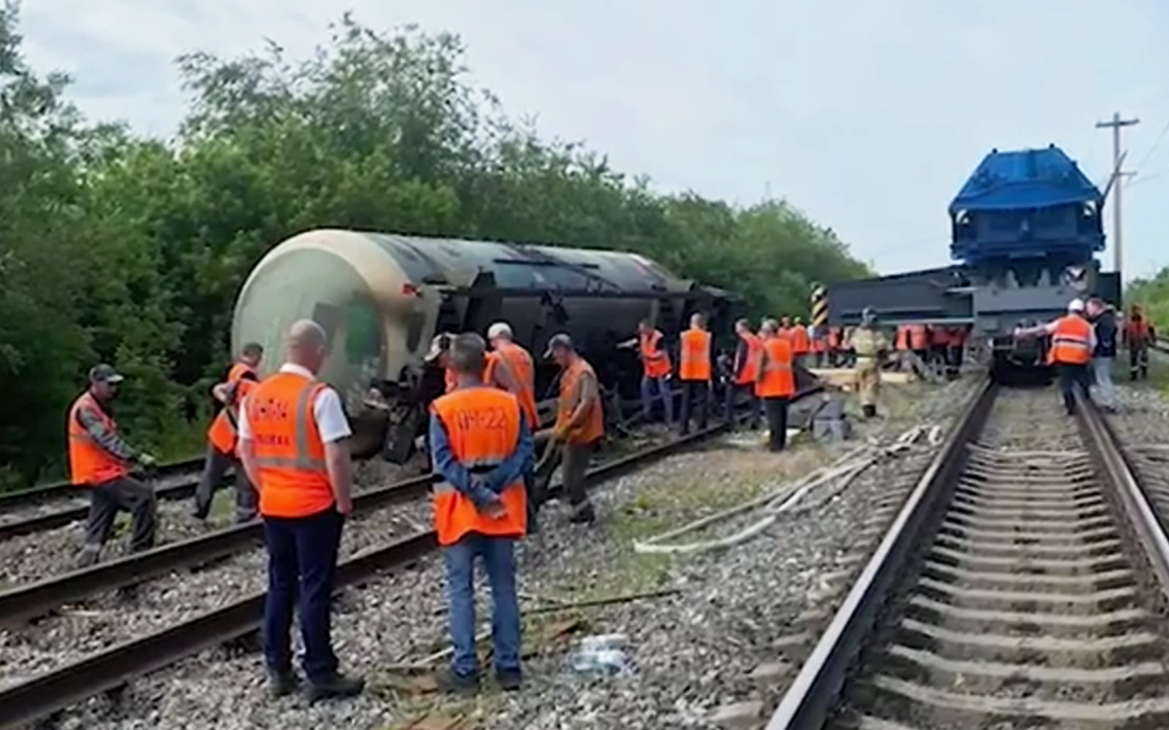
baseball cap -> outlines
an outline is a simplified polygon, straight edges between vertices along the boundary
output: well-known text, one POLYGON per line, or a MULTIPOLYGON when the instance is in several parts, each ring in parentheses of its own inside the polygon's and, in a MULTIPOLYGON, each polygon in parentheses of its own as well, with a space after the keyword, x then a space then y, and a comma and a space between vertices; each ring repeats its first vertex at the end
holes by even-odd
POLYGON ((1074 298, 1068 305, 1068 312, 1082 312, 1085 307, 1084 302, 1079 298, 1074 298))
POLYGON ((544 354, 544 358, 550 358, 556 349, 564 349, 573 350, 574 346, 570 336, 565 333, 558 333, 551 338, 548 343, 547 349, 544 354))
POLYGON ((92 383, 104 383, 117 384, 124 380, 123 376, 116 371, 111 365, 103 363, 95 366, 89 371, 89 381, 92 383))
POLYGON ((449 349, 452 337, 449 333, 441 333, 432 338, 430 349, 428 353, 425 357, 425 362, 433 362, 449 349))

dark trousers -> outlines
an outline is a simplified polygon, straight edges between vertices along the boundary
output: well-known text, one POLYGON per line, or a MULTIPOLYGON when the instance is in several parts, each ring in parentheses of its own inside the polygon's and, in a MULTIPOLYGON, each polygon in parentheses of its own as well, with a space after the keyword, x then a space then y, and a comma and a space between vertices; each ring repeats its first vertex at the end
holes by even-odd
POLYGON ((786 438, 788 407, 790 398, 785 397, 762 398, 767 420, 769 433, 768 446, 769 450, 777 452, 783 450, 786 445, 786 438))
POLYGON ((215 492, 223 482, 228 470, 234 468, 234 482, 236 501, 236 520, 243 523, 256 517, 257 495, 247 476, 245 471, 234 454, 227 454, 218 450, 214 445, 209 445, 203 471, 195 495, 195 515, 200 519, 206 519, 210 510, 215 492))
POLYGON ((696 407, 696 418, 699 430, 705 430, 708 426, 710 385, 709 381, 702 380, 700 381, 682 381, 682 400, 680 418, 680 431, 683 436, 689 433, 692 407, 696 407))
POLYGON ((294 607, 298 609, 304 648, 303 670, 311 682, 329 679, 337 671, 337 661, 331 645, 330 607, 343 522, 342 516, 331 508, 323 512, 300 518, 263 517, 266 546, 269 554, 268 589, 265 603, 263 632, 266 663, 270 671, 280 673, 291 672, 291 629, 294 607))
POLYGON ((959 375, 964 353, 964 346, 960 345, 952 345, 947 348, 946 355, 946 374, 949 379, 956 379, 959 375))
POLYGON ((726 416, 733 430, 736 425, 734 405, 739 393, 746 393, 749 410, 748 424, 751 429, 757 429, 761 420, 761 408, 759 399, 755 396, 753 383, 742 384, 734 384, 728 383, 726 390, 727 394, 726 401, 726 416))
POLYGON ((1075 401, 1074 396, 1075 390, 1079 389, 1081 394, 1085 399, 1089 399, 1089 388, 1091 381, 1089 366, 1085 364, 1068 364, 1060 363, 1056 365, 1058 385, 1066 411, 1070 415, 1075 413, 1075 401))
POLYGON ((110 538, 117 515, 120 511, 130 512, 132 521, 130 547, 132 551, 141 551, 151 548, 155 542, 157 501, 154 489, 132 477, 125 476, 93 486, 90 490, 90 507, 86 529, 85 544, 87 550, 96 554, 110 538))
POLYGON ((1130 370, 1130 376, 1132 380, 1143 379, 1148 379, 1148 347, 1144 344, 1140 344, 1129 348, 1130 370))
POLYGON ((585 484, 588 467, 595 444, 582 444, 570 443, 564 445, 561 452, 563 485, 569 499, 569 503, 574 513, 583 509, 590 504, 585 484))

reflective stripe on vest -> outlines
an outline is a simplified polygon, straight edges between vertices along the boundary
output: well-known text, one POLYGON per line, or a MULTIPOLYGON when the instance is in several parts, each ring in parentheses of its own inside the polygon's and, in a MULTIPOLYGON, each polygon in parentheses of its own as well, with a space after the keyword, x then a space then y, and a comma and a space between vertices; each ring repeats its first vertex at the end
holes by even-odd
POLYGON ((710 333, 703 330, 690 329, 681 334, 681 361, 679 371, 679 378, 683 380, 699 381, 711 379, 711 372, 710 351, 711 337, 710 333))
POLYGON ((260 513, 266 516, 297 518, 319 513, 333 506, 334 498, 325 460, 324 445, 317 430, 314 411, 315 397, 328 386, 297 373, 277 373, 254 388, 245 405, 254 447, 254 456, 259 471, 260 513))
POLYGON ((660 331, 655 330, 649 333, 639 333, 639 350, 642 358, 644 374, 648 377, 655 378, 662 377, 670 372, 671 366, 668 355, 660 346, 660 342, 663 336, 660 331))
POLYGON ((1059 364, 1087 364, 1091 359, 1091 349, 1090 340, 1092 325, 1082 318, 1074 315, 1069 315, 1058 319, 1051 340, 1051 362, 1059 364))
MULTIPOLYGON (((514 395, 494 388, 479 386, 459 389, 432 402, 431 411, 442 423, 454 458, 467 469, 487 471, 507 460, 518 446, 520 427, 520 406, 514 395)), ((526 496, 522 479, 517 479, 503 488, 499 494, 505 513, 499 517, 488 517, 479 511, 469 498, 449 483, 441 482, 434 487, 434 516, 436 536, 440 545, 452 545, 469 533, 503 537, 520 537, 526 530, 526 496)))
POLYGON ((67 428, 70 481, 75 485, 97 485, 126 475, 129 471, 125 462, 111 454, 96 442, 79 420, 78 415, 83 408, 88 408, 98 415, 108 430, 115 434, 117 430, 116 423, 105 411, 88 390, 76 399, 69 411, 67 428))

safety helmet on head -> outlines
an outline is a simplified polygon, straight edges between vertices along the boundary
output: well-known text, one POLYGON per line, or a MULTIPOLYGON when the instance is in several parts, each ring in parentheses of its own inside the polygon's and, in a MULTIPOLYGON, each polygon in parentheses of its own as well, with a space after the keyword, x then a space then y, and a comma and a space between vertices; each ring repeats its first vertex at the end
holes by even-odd
POLYGON ((512 329, 508 323, 501 321, 497 321, 490 326, 487 333, 489 341, 490 340, 500 337, 512 338, 512 329))
POLYGON ((1068 312, 1083 312, 1085 308, 1085 305, 1082 299, 1078 298, 1074 298, 1068 305, 1068 312))

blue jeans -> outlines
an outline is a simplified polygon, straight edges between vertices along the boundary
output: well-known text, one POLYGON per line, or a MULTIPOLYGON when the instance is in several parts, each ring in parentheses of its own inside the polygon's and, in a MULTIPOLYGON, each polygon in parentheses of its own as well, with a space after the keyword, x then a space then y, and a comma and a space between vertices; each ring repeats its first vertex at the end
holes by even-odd
POLYGON ((266 663, 270 671, 284 673, 291 671, 291 647, 290 634, 294 608, 299 600, 300 623, 305 651, 302 668, 310 681, 325 680, 337 671, 337 660, 332 650, 330 634, 330 605, 343 520, 341 515, 331 508, 327 511, 301 518, 264 517, 265 543, 269 553, 268 590, 265 602, 263 634, 266 663))
POLYGON ((661 400, 663 404, 663 411, 666 425, 673 423, 673 400, 668 378, 662 377, 654 378, 643 375, 641 382, 641 401, 644 420, 648 422, 652 422, 652 406, 654 400, 661 400))
POLYGON ((479 670, 475 638, 476 628, 474 592, 474 560, 481 555, 485 564, 493 600, 492 641, 496 673, 520 673, 521 626, 516 587, 514 548, 515 540, 511 538, 489 537, 472 532, 457 543, 444 548, 450 605, 449 626, 454 652, 451 669, 459 676, 476 676, 479 670))

